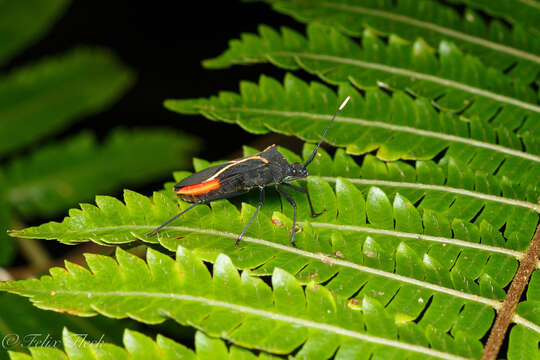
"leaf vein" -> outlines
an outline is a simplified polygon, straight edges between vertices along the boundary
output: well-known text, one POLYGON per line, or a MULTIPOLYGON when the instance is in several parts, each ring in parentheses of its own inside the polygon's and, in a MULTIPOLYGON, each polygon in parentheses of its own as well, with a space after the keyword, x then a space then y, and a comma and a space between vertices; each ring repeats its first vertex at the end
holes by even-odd
MULTIPOLYGON (((401 232, 375 228, 363 227, 348 225, 339 225, 327 223, 310 222, 311 225, 317 228, 323 228, 357 232, 361 232, 374 234, 387 235, 404 238, 417 239, 427 241, 453 245, 498 253, 508 255, 514 257, 520 261, 524 255, 524 253, 517 251, 483 244, 475 243, 457 239, 441 237, 412 233, 401 232)), ((299 224, 303 224, 303 222, 299 222, 299 224)))
MULTIPOLYGON (((463 143, 468 145, 491 150, 540 163, 540 156, 512 149, 499 145, 491 144, 476 140, 447 134, 400 125, 390 124, 378 121, 372 121, 356 118, 338 116, 335 119, 336 122, 340 122, 358 124, 369 127, 374 127, 404 132, 422 136, 446 140, 453 142, 463 143)), ((316 114, 305 112, 287 111, 273 110, 269 109, 265 110, 250 108, 245 108, 231 107, 229 110, 241 112, 255 113, 293 117, 306 117, 326 120, 330 120, 332 116, 326 115, 316 114)), ((205 107, 201 106, 200 108, 206 110, 216 110, 209 107, 205 107)))
MULTIPOLYGON (((442 352, 429 348, 365 334, 343 328, 338 326, 307 320, 300 318, 267 311, 223 301, 185 294, 174 294, 157 292, 135 291, 89 291, 67 290, 56 290, 54 294, 80 295, 93 296, 112 296, 129 297, 134 296, 141 297, 166 298, 176 300, 197 302, 206 304, 211 306, 227 308, 243 313, 267 318, 272 320, 290 323, 309 328, 312 328, 381 345, 383 345, 423 354, 427 354, 438 358, 452 360, 464 360, 465 358, 451 354, 442 352)), ((33 292, 44 293, 49 293, 49 290, 37 289, 33 292)))
POLYGON ((454 81, 429 74, 421 73, 401 68, 397 68, 392 66, 336 56, 321 54, 314 54, 302 52, 295 52, 280 51, 272 53, 276 55, 287 56, 317 60, 328 61, 387 72, 393 74, 420 79, 426 81, 465 91, 477 95, 489 98, 535 112, 540 113, 540 106, 529 103, 513 98, 454 81))
MULTIPOLYGON (((455 188, 446 186, 418 183, 401 182, 395 181, 366 179, 348 178, 343 178, 352 183, 366 185, 385 186, 409 188, 440 191, 462 195, 487 200, 530 209, 536 212, 540 212, 540 204, 536 204, 528 202, 482 193, 459 188, 455 188)), ((330 182, 336 182, 336 177, 328 177, 322 176, 323 179, 330 182)))
MULTIPOLYGON (((525 59, 540 64, 540 57, 532 53, 504 45, 448 28, 432 23, 415 19, 405 15, 397 14, 383 10, 375 9, 371 9, 355 5, 337 4, 326 2, 309 2, 315 5, 320 5, 329 8, 347 10, 361 14, 379 17, 384 19, 388 19, 405 24, 427 29, 433 31, 465 41, 472 43, 501 52, 525 59)), ((532 4, 529 0, 525 2, 532 6, 540 6, 540 5, 532 4)))
MULTIPOLYGON (((315 253, 289 246, 276 243, 263 239, 243 236, 242 241, 253 243, 284 251, 308 258, 318 260, 326 264, 336 265, 353 269, 363 272, 399 281, 453 296, 490 306, 496 309, 500 308, 502 304, 501 302, 476 295, 445 287, 416 279, 393 273, 360 265, 348 261, 332 258, 322 253, 315 253)), ((214 230, 179 226, 170 226, 167 228, 182 231, 215 235, 234 239, 238 239, 238 234, 214 230)), ((120 225, 118 226, 106 226, 97 228, 87 229, 84 231, 93 232, 125 229, 142 230, 149 230, 153 229, 158 225, 120 225)), ((74 231, 65 231, 68 233, 74 231)))

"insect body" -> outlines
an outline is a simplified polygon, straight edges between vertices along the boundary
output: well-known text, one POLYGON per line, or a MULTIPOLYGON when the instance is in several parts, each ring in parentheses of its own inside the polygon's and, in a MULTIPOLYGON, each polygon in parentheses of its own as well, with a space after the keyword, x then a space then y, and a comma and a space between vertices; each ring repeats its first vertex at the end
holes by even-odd
POLYGON ((243 229, 236 241, 237 245, 262 206, 264 202, 265 187, 272 186, 292 205, 294 211, 291 243, 295 245, 294 241, 297 209, 294 200, 283 190, 283 186, 306 194, 311 213, 313 217, 323 214, 314 211, 309 194, 305 189, 287 183, 297 179, 306 178, 309 174, 306 168, 312 161, 334 119, 349 100, 348 96, 335 113, 323 134, 317 146, 304 165, 298 163, 290 164, 273 144, 269 147, 257 154, 211 167, 196 173, 184 179, 175 185, 174 190, 182 200, 193 204, 146 236, 152 236, 173 221, 197 205, 224 198, 228 198, 242 194, 256 188, 260 191, 259 203, 255 212, 243 229))

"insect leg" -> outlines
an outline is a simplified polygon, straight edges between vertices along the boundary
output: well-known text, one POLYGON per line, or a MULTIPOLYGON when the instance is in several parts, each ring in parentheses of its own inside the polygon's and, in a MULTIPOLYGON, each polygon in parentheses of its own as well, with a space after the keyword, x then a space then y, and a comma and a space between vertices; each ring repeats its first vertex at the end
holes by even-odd
POLYGON ((238 247, 238 245, 241 239, 244 235, 250 225, 263 205, 265 197, 264 192, 264 187, 260 186, 260 196, 258 205, 256 210, 240 234, 235 243, 235 247, 238 247))
POLYGON ((292 233, 291 240, 290 240, 293 246, 296 247, 295 241, 296 223, 297 208, 296 204, 292 198, 282 190, 279 186, 281 184, 276 184, 276 189, 280 194, 286 198, 293 208, 294 209, 293 220, 292 233))
POLYGON ((312 217, 316 217, 321 215, 322 214, 327 210, 325 209, 319 213, 316 213, 313 208, 309 193, 308 191, 300 187, 298 187, 288 183, 282 183, 282 185, 290 188, 300 192, 306 194, 309 206, 310 206, 311 214, 312 217))
POLYGON ((247 192, 248 191, 239 191, 237 192, 222 194, 208 198, 204 200, 200 200, 190 206, 154 230, 146 235, 148 237, 154 236, 156 234, 165 227, 173 221, 187 212, 197 205, 209 203, 213 201, 225 198, 233 197, 247 192))
POLYGON ((279 196, 280 204, 280 211, 282 214, 284 209, 283 207, 283 203, 282 198, 283 197, 279 196))
POLYGON ((181 212, 158 227, 151 232, 145 235, 149 237, 156 235, 159 231, 178 218, 193 208, 197 205, 204 203, 206 201, 198 201, 190 206, 186 209, 182 211, 181 212))

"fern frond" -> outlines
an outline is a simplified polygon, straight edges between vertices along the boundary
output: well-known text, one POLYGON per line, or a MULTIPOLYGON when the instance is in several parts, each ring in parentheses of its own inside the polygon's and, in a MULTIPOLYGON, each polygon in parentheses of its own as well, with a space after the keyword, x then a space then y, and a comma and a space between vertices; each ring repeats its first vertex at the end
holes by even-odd
MULTIPOLYGON (((457 319, 464 303, 472 302, 474 311, 489 312, 488 308, 498 308, 505 294, 504 289, 515 274, 517 262, 524 254, 511 248, 516 245, 524 247, 529 240, 516 233, 515 240, 505 241, 495 227, 486 222, 480 227, 456 219, 452 222, 432 211, 424 211, 422 216, 404 197, 396 195, 392 206, 384 193, 378 188, 370 188, 366 199, 355 186, 339 178, 336 184, 337 196, 326 182, 314 176, 307 183, 315 208, 328 210, 312 224, 307 202, 304 197, 294 196, 299 208, 299 219, 303 228, 297 236, 298 249, 289 245, 291 221, 276 211, 271 219, 266 215, 267 209, 279 209, 279 199, 269 197, 263 211, 250 227, 239 248, 234 247, 235 240, 255 208, 244 204, 241 213, 227 201, 212 202, 212 212, 208 206, 198 206, 151 239, 144 235, 178 212, 172 191, 154 194, 153 200, 130 191, 125 192, 126 205, 111 197, 97 197, 98 208, 84 203, 81 210, 72 209, 69 216, 61 223, 53 222, 15 232, 20 237, 56 239, 67 244, 90 240, 106 244, 119 244, 139 240, 156 242, 173 251, 180 245, 192 249, 205 260, 214 261, 221 252, 227 254, 240 269, 255 269, 256 274, 267 275, 276 267, 284 268, 302 281, 328 282, 329 289, 342 296, 370 296, 378 299, 393 312, 402 314, 404 306, 411 311, 406 314, 414 318, 425 309, 424 323, 437 326, 438 316, 426 309, 426 301, 431 298, 436 304, 449 304, 445 314, 450 324, 457 319)), ((478 332, 478 338, 482 337, 487 328, 478 332)))
MULTIPOLYGON (((209 99, 168 100, 165 104, 167 108, 182 113, 200 113, 209 118, 238 124, 248 131, 255 133, 277 132, 296 136, 308 141, 318 141, 338 103, 337 97, 352 96, 350 103, 336 119, 335 123, 327 135, 326 141, 336 146, 346 147, 349 153, 360 154, 378 149, 377 156, 385 160, 406 159, 431 159, 447 148, 446 155, 464 161, 472 169, 490 174, 495 173, 499 179, 506 177, 516 184, 521 185, 524 192, 530 191, 529 199, 536 204, 540 191, 537 180, 540 175, 540 143, 535 135, 518 136, 505 128, 517 126, 516 117, 500 114, 492 124, 476 119, 465 119, 442 112, 438 114, 426 99, 413 99, 399 91, 390 96, 379 90, 369 90, 364 97, 350 85, 341 85, 336 96, 333 90, 317 82, 309 84, 287 73, 283 85, 271 78, 262 76, 259 83, 241 82, 239 95, 225 91, 209 99)), ((532 123, 523 127, 537 126, 532 123)))
MULTIPOLYGON (((479 227, 485 220, 498 229, 504 228, 505 237, 514 238, 519 233, 531 237, 538 223, 540 206, 534 203, 535 194, 530 190, 530 202, 527 198, 527 192, 517 187, 505 178, 502 182, 492 176, 477 172, 473 173, 464 162, 451 158, 444 158, 441 165, 431 161, 417 161, 414 166, 402 161, 384 162, 371 155, 364 156, 361 166, 342 149, 337 149, 333 160, 324 149, 318 149, 318 155, 309 166, 310 175, 318 176, 331 184, 335 184, 340 177, 358 187, 365 195, 373 185, 379 187, 389 195, 391 201, 396 193, 404 196, 417 206, 418 210, 429 210, 448 217, 450 221, 456 218, 473 222, 479 227)), ((286 149, 278 147, 290 163, 305 163, 314 149, 315 145, 305 144, 303 150, 303 159, 286 149)), ((223 161, 212 163, 196 158, 193 162, 195 171, 199 171, 223 161)), ((260 151, 244 146, 244 156, 250 156, 260 151)), ((518 248, 525 250, 529 242, 523 242, 518 248)), ((182 179, 183 173, 178 173, 174 175, 178 181, 182 179)))
POLYGON ((85 133, 61 143, 40 149, 28 157, 16 159, 6 167, 8 201, 18 211, 26 215, 55 215, 60 211, 81 201, 90 200, 95 193, 105 193, 118 189, 119 185, 135 184, 155 178, 168 172, 177 167, 185 167, 188 163, 188 157, 198 146, 196 139, 162 129, 149 129, 132 131, 114 131, 101 146, 92 134, 85 133))
POLYGON ((389 35, 393 34, 413 42, 419 38, 426 40, 432 46, 437 46, 443 40, 451 41, 457 45, 465 52, 479 57, 485 65, 504 71, 510 69, 507 73, 514 78, 526 83, 535 82, 540 70, 540 40, 529 34, 517 24, 511 32, 504 23, 492 19, 487 27, 484 19, 472 10, 466 8, 461 15, 451 7, 432 1, 423 0, 411 2, 402 0, 395 2, 352 0, 334 2, 319 0, 264 0, 276 10, 292 16, 297 20, 304 22, 314 21, 333 26, 353 36, 361 36, 366 28, 374 29, 378 33, 389 35))
POLYGON ((7 152, 28 144, 39 138, 55 132, 83 116, 95 113, 117 100, 133 82, 133 74, 109 52, 104 50, 80 48, 60 56, 43 60, 36 64, 20 68, 11 73, 0 77, 0 156, 7 152))
MULTIPOLYGON (((243 347, 258 349, 277 354, 288 354, 300 347, 298 357, 329 359, 337 351, 337 359, 342 352, 353 358, 361 353, 384 357, 393 354, 422 358, 461 359, 465 357, 479 357, 482 345, 467 329, 459 328, 449 336, 446 330, 409 321, 401 323, 388 313, 380 301, 364 295, 361 301, 350 303, 347 299, 334 295, 323 286, 311 283, 304 288, 287 272, 278 268, 273 271, 271 288, 258 278, 245 271, 240 276, 229 258, 223 255, 218 256, 211 275, 202 262, 187 250, 179 246, 176 260, 150 249, 147 254, 147 263, 137 257, 119 249, 116 254, 116 261, 108 257, 88 254, 86 258, 90 271, 68 262, 65 269, 51 268, 51 276, 45 276, 38 280, 34 279, 0 284, 0 289, 28 296, 35 305, 42 308, 63 311, 83 316, 89 316, 99 313, 116 318, 130 317, 146 323, 159 323, 168 317, 182 324, 190 324, 212 336, 219 336, 243 347)), ((465 322, 485 331, 493 316, 493 310, 477 308, 483 314, 465 322)), ((438 312, 437 305, 433 303, 429 306, 438 312)))
POLYGON ((486 13, 501 17, 513 24, 524 24, 527 28, 530 31, 537 36, 540 36, 540 3, 535 0, 520 0, 517 4, 503 0, 450 0, 448 1, 460 4, 463 3, 475 8, 485 11, 486 13))
POLYGON ((18 352, 10 352, 10 360, 57 360, 61 359, 74 360, 90 358, 107 359, 137 359, 154 360, 168 359, 195 360, 199 359, 204 360, 251 360, 260 359, 265 360, 282 359, 263 352, 257 356, 250 351, 233 345, 229 347, 221 340, 210 337, 201 332, 195 333, 195 351, 164 336, 158 335, 155 341, 141 333, 130 330, 126 330, 123 337, 124 348, 103 342, 93 343, 90 340, 68 330, 64 329, 62 337, 64 346, 64 352, 58 349, 33 347, 29 349, 31 356, 18 352))
POLYGON ((0 4, 0 65, 7 62, 13 56, 18 52, 29 46, 47 31, 58 17, 63 13, 70 1, 68 0, 26 0, 24 1, 2 1, 0 4))
POLYGON ((540 108, 537 104, 535 91, 525 84, 513 81, 494 69, 485 67, 477 58, 463 54, 452 44, 444 41, 439 44, 439 59, 423 41, 419 40, 412 44, 391 36, 387 45, 369 30, 364 30, 361 47, 351 39, 334 29, 316 24, 307 24, 307 38, 287 28, 282 29, 281 34, 266 26, 260 26, 259 35, 243 34, 241 40, 231 40, 229 49, 219 57, 203 62, 208 68, 222 68, 237 64, 269 62, 286 69, 304 69, 333 84, 351 83, 365 90, 379 86, 397 90, 405 90, 415 95, 430 98, 443 110, 460 111, 467 117, 475 116, 487 121, 498 114, 503 119, 516 118, 505 125, 508 129, 515 129, 527 118, 521 132, 540 128, 540 108))
MULTIPOLYGON (((432 161, 417 161, 414 166, 400 161, 384 162, 371 155, 365 156, 361 166, 341 148, 337 150, 333 159, 323 150, 319 149, 318 155, 309 166, 310 175, 318 176, 332 184, 336 184, 340 177, 353 184, 366 194, 372 186, 381 187, 391 198, 398 193, 406 197, 420 209, 434 211, 449 218, 451 220, 456 218, 473 222, 481 228, 484 219, 498 229, 504 226, 506 238, 516 238, 517 233, 531 238, 538 223, 540 206, 534 202, 538 198, 536 192, 530 191, 528 200, 526 191, 517 187, 505 178, 501 181, 494 177, 477 172, 472 172, 465 163, 450 157, 440 165, 432 161)), ((315 145, 305 144, 303 151, 303 160, 294 154, 280 148, 290 162, 304 163, 314 149, 315 145)), ((244 148, 245 156, 251 155, 257 150, 244 148)), ((529 243, 525 241, 516 248, 525 250, 529 243)), ((203 170, 199 164, 195 171, 203 170)))

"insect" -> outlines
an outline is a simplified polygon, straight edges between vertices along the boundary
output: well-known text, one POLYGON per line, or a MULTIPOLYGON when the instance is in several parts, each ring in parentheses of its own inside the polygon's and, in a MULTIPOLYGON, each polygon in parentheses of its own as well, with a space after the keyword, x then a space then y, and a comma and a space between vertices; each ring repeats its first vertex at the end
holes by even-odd
POLYGON ((260 191, 260 197, 256 210, 239 235, 235 244, 237 246, 264 203, 265 197, 265 187, 274 186, 278 193, 290 203, 294 211, 292 228, 291 243, 295 246, 295 236, 297 208, 294 201, 282 188, 290 188, 306 195, 312 216, 315 217, 320 215, 325 211, 318 213, 314 211, 308 191, 288 183, 294 180, 305 178, 309 175, 307 167, 313 160, 331 125, 338 114, 345 106, 351 97, 347 97, 334 114, 324 132, 319 142, 307 161, 303 165, 299 163, 290 164, 274 145, 268 147, 260 153, 211 167, 196 173, 180 181, 174 186, 174 190, 181 199, 193 204, 151 232, 147 236, 153 236, 173 221, 198 205, 208 203, 220 199, 233 197, 247 192, 255 188, 260 191))

